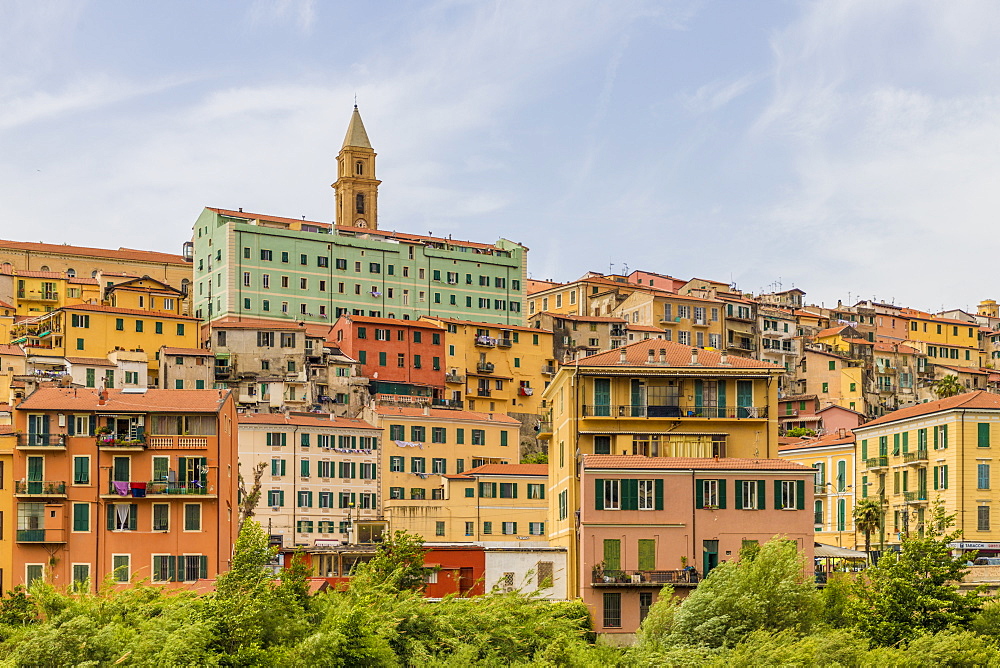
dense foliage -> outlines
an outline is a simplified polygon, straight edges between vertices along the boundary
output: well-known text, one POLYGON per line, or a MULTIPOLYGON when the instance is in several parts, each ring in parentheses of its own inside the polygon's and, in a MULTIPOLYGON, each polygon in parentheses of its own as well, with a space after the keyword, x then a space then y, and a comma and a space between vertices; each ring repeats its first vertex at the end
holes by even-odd
POLYGON ((494 593, 472 598, 450 597, 434 603, 421 597, 422 551, 420 540, 403 533, 394 534, 371 562, 358 568, 350 583, 340 590, 309 595, 305 564, 297 559, 275 579, 268 566, 273 554, 257 522, 248 521, 241 531, 232 570, 219 578, 215 595, 168 591, 142 582, 122 591, 108 583, 95 594, 72 594, 41 583, 11 592, 0 603, 0 660, 6 665, 26 665, 383 666, 533 665, 546 666, 755 666, 759 665, 924 666, 1000 665, 1000 601, 957 588, 964 562, 951 556, 946 545, 956 536, 945 532, 949 520, 938 510, 926 536, 905 539, 899 555, 888 553, 864 575, 832 577, 825 589, 816 589, 794 544, 779 538, 741 555, 740 561, 721 564, 684 600, 665 588, 644 622, 636 646, 625 649, 594 642, 587 608, 580 602, 547 602, 527 592, 494 593))

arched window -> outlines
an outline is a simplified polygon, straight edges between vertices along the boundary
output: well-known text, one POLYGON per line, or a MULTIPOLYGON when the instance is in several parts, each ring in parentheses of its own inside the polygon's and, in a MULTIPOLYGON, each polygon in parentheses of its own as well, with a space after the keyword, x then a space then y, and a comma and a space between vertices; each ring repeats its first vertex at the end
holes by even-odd
POLYGON ((71 278, 76 276, 76 270, 72 268, 68 268, 66 271, 67 276, 71 278))
POLYGON ((814 503, 814 525, 820 526, 824 524, 823 500, 816 500, 814 503))
POLYGON ((357 161, 355 165, 355 171, 357 176, 363 175, 364 171, 364 163, 361 161, 357 161))
POLYGON ((44 272, 50 271, 50 269, 48 265, 42 265, 40 269, 40 271, 46 271, 44 272))
POLYGON ((91 278, 97 278, 99 272, 97 271, 99 270, 93 270, 91 274, 91 278))
POLYGON ((184 295, 188 295, 189 290, 191 281, 185 277, 181 282, 181 290, 184 295))
POLYGON ((356 212, 359 214, 365 214, 365 195, 362 193, 358 193, 356 196, 356 212))

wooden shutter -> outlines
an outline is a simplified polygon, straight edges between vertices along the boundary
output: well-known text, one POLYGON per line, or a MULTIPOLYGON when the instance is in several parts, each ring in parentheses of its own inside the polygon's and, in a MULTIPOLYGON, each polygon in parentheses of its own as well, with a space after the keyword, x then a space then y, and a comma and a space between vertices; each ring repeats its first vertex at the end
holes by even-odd
POLYGON ((695 414, 702 412, 703 408, 704 390, 704 383, 702 379, 697 379, 694 381, 695 397, 695 414))
POLYGON ((177 581, 177 561, 178 557, 174 556, 167 556, 163 558, 167 560, 168 574, 168 581, 177 581))
POLYGON ((758 492, 757 497, 758 505, 757 509, 766 509, 766 501, 765 497, 766 493, 766 481, 762 480, 757 481, 758 488, 758 492))
POLYGON ((129 504, 129 513, 128 526, 129 530, 135 531, 137 528, 137 524, 138 504, 129 504))
POLYGON ((208 579, 208 555, 199 555, 199 577, 202 579, 208 579))
POLYGON ((782 485, 782 481, 778 480, 774 480, 774 509, 780 509, 783 507, 781 503, 782 499, 781 497, 782 485))
POLYGON ((725 410, 727 401, 726 392, 726 380, 719 380, 717 387, 717 403, 719 411, 718 415, 725 418, 726 414, 725 410))
POLYGON ((718 485, 718 491, 719 509, 726 509, 726 487, 727 481, 723 479, 720 479, 717 481, 718 485))
POLYGON ((933 470, 933 489, 938 491, 939 487, 939 467, 934 465, 933 470))
MULTIPOLYGON (((109 502, 106 506, 107 524, 107 529, 112 532, 115 528, 115 510, 114 508, 115 504, 109 502)), ((936 481, 937 479, 935 475, 935 490, 936 488, 936 481)))
POLYGON ((939 430, 936 426, 932 428, 933 434, 933 449, 937 450, 940 446, 939 445, 939 430))
POLYGON ((736 481, 736 486, 735 490, 737 494, 735 500, 735 509, 743 509, 743 495, 742 493, 744 485, 751 484, 747 481, 736 481))
POLYGON ((801 510, 805 509, 805 481, 799 480, 795 482, 796 488, 796 509, 801 510))
POLYGON ((664 507, 663 491, 664 493, 663 479, 655 479, 654 484, 655 510, 661 511, 664 507))
POLYGON ((621 481, 621 506, 622 510, 638 510, 638 480, 634 479, 625 479, 621 481))
POLYGON ((595 479, 595 510, 604 510, 604 498, 603 496, 604 480, 600 479, 595 479))
POLYGON ((948 483, 949 485, 948 477, 948 473, 949 465, 944 465, 941 467, 942 471, 942 489, 948 489, 948 483))
POLYGON ((621 570, 620 547, 620 539, 604 539, 603 543, 604 553, 604 562, 606 570, 621 570))
POLYGON ((988 423, 978 423, 978 447, 990 447, 990 431, 988 423))
POLYGON ((649 571, 656 569, 656 547, 655 540, 651 539, 638 539, 638 570, 649 571))
POLYGON ((866 438, 861 441, 861 456, 863 461, 868 458, 868 442, 866 438))
POLYGON ((948 426, 947 424, 943 426, 942 432, 942 448, 948 448, 948 426))
POLYGON ((66 416, 67 420, 67 432, 69 436, 75 436, 75 416, 71 414, 66 416))
POLYGON ((904 455, 908 453, 908 431, 902 433, 902 451, 904 455))
MULTIPOLYGON (((696 508, 700 509, 704 507, 704 480, 700 479, 696 479, 695 486, 696 508)), ((657 480, 661 488, 662 490, 662 480, 657 480)))

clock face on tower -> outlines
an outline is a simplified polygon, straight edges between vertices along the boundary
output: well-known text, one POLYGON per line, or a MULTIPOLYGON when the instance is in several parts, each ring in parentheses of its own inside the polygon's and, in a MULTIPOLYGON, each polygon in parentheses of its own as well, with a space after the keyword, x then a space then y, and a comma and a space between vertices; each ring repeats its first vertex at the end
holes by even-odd
POLYGON ((367 228, 368 226, 367 222, 363 219, 358 219, 355 223, 355 227, 360 228, 367 228))

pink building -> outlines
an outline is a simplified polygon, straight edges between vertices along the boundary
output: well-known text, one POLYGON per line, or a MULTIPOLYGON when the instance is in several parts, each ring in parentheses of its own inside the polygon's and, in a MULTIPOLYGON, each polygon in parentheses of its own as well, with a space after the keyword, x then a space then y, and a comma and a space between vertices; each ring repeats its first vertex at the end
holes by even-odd
POLYGON ((795 541, 805 556, 811 573, 814 534, 812 500, 815 469, 788 461, 775 459, 715 459, 598 455, 584 455, 579 537, 581 595, 592 611, 597 632, 613 634, 635 633, 664 584, 673 584, 683 595, 720 562, 738 559, 742 547, 781 535, 795 541))

